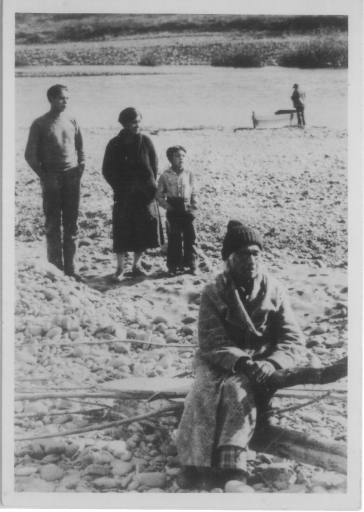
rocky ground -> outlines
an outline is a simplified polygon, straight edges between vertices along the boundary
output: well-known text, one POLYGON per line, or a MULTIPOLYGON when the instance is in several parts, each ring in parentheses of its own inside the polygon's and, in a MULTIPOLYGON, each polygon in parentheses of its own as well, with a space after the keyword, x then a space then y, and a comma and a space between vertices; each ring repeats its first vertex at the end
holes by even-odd
MULTIPOLYGON (((163 148, 176 143, 188 148, 190 166, 195 170, 199 185, 199 211, 197 221, 200 251, 200 276, 181 275, 168 280, 164 275, 165 257, 159 250, 148 251, 143 261, 151 266, 148 278, 133 279, 130 274, 120 286, 109 282, 115 261, 111 252, 111 193, 100 172, 104 147, 114 133, 99 129, 86 132, 89 159, 83 182, 80 222, 80 266, 86 282, 80 285, 45 262, 44 233, 39 183, 23 161, 22 155, 27 134, 24 129, 18 132, 16 207, 15 389, 19 398, 15 405, 15 478, 17 492, 186 492, 178 488, 176 477, 180 464, 174 441, 179 414, 143 417, 171 403, 165 400, 116 400, 112 398, 57 397, 26 401, 26 393, 83 393, 98 392, 131 377, 152 383, 162 378, 184 379, 191 376, 200 293, 203 287, 221 268, 221 241, 229 218, 240 218, 260 230, 265 239, 265 266, 285 283, 307 341, 307 351, 301 365, 316 367, 327 365, 347 355, 347 197, 346 132, 315 128, 293 129, 275 130, 238 130, 162 131, 150 133, 160 157, 161 171, 167 166, 163 148), (116 426, 101 425, 141 415, 137 421, 116 426), (68 436, 44 437, 67 432, 76 432, 68 436)), ((245 486, 225 488, 225 492, 345 493, 346 478, 339 474, 269 455, 249 452, 250 478, 245 486)), ((274 423, 345 444, 347 427, 345 383, 341 382, 336 392, 324 399, 293 412, 277 412, 289 406, 307 402, 308 398, 276 397, 274 423)))

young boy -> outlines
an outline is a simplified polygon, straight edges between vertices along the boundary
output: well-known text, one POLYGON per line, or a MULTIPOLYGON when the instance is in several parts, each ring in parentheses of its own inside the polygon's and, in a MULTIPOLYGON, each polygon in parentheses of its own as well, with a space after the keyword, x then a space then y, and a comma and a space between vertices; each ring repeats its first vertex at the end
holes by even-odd
POLYGON ((67 107, 68 95, 67 87, 62 85, 54 85, 47 92, 50 108, 49 112, 35 120, 31 126, 25 154, 25 159, 34 172, 39 176, 43 194, 43 206, 45 217, 45 225, 47 244, 47 255, 49 261, 68 275, 73 277, 78 281, 82 280, 76 269, 76 259, 78 232, 78 219, 80 196, 80 181, 85 168, 85 157, 81 132, 76 120, 64 113, 67 107), (63 227, 63 247, 61 235, 61 223, 63 227))
POLYGON ((186 150, 181 146, 174 146, 169 148, 166 153, 171 167, 160 176, 156 197, 159 204, 167 210, 167 218, 169 225, 167 259, 167 266, 171 276, 176 275, 177 270, 182 270, 186 267, 189 267, 189 272, 193 275, 198 275, 197 262, 198 260, 196 242, 196 233, 194 223, 195 216, 193 212, 197 209, 195 182, 194 174, 189 170, 185 169, 184 164, 186 150), (182 249, 182 238, 183 240, 184 252, 182 249))

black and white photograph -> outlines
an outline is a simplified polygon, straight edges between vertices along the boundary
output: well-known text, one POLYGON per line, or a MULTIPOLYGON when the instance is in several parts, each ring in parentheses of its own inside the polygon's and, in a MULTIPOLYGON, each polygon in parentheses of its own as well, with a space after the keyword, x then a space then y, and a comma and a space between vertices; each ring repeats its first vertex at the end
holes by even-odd
POLYGON ((18 508, 225 509, 357 510, 361 507, 362 329, 362 26, 362 2, 324 1, 165 1, 3 0, 3 289, 2 504, 18 508))

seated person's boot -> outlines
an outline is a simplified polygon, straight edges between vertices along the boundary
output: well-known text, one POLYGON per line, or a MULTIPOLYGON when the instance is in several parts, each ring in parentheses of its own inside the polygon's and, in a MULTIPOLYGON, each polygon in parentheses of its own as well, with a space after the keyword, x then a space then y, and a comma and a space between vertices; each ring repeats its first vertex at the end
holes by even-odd
POLYGON ((182 466, 180 471, 177 477, 176 481, 179 487, 182 489, 196 488, 200 481, 200 474, 195 466, 182 466))

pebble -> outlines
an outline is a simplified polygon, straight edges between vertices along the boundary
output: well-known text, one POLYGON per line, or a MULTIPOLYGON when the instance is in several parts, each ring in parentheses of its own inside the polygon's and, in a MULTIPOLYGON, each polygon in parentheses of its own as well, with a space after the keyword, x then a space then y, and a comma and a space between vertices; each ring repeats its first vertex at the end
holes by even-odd
POLYGON ((54 464, 47 464, 41 468, 40 472, 42 479, 43 479, 48 482, 52 482, 57 480, 61 480, 63 478, 64 474, 63 470, 54 464))
POLYGON ((244 482, 236 480, 231 480, 226 483, 226 484, 224 489, 225 493, 254 493, 255 489, 252 487, 245 484, 244 482))
POLYGON ((113 478, 103 477, 96 479, 92 482, 95 487, 102 489, 109 489, 117 487, 120 483, 119 481, 113 478))
POLYGON ((71 458, 79 451, 80 447, 81 446, 77 443, 73 443, 66 446, 65 451, 64 453, 67 458, 71 458))
POLYGON ((170 334, 172 335, 168 335, 165 340, 168 345, 168 343, 172 344, 176 344, 180 342, 180 341, 179 337, 175 334, 170 334))
POLYGON ((23 351, 17 352, 16 351, 15 358, 17 361, 33 365, 34 364, 36 364, 37 360, 37 358, 30 354, 28 351, 24 350, 23 351))
POLYGON ((314 486, 319 486, 327 488, 334 487, 346 487, 347 479, 345 475, 338 474, 333 472, 323 472, 321 473, 316 473, 311 479, 311 484, 314 486))
POLYGON ((303 412, 304 413, 299 413, 299 417, 304 421, 314 423, 322 423, 322 416, 319 414, 315 413, 303 412))
POLYGON ((79 247, 84 246, 91 246, 93 243, 91 239, 86 237, 87 238, 83 238, 79 240, 79 247))
POLYGON ((128 451, 127 446, 125 441, 120 440, 118 441, 113 441, 109 442, 106 448, 107 451, 116 457, 120 457, 123 454, 128 451))
POLYGON ((43 290, 43 293, 47 300, 51 301, 56 299, 60 296, 59 295, 55 290, 48 288, 43 290))
POLYGON ((93 453, 93 459, 94 463, 99 464, 109 464, 117 461, 114 459, 113 455, 105 451, 102 451, 100 452, 93 453))
POLYGON ((138 469, 138 470, 145 469, 148 465, 149 463, 145 459, 137 457, 133 457, 131 461, 131 463, 134 465, 132 466, 138 469))
POLYGON ((304 493, 308 493, 308 488, 304 485, 296 484, 292 484, 287 486, 287 488, 277 492, 284 493, 295 493, 299 494, 304 493))
POLYGON ((41 446, 37 443, 32 443, 31 447, 32 449, 31 457, 34 459, 38 460, 42 460, 44 458, 45 454, 45 453, 41 446))
POLYGON ((54 440, 52 439, 44 443, 44 451, 46 455, 54 454, 59 455, 64 454, 66 449, 66 443, 63 441, 59 440, 54 440))
POLYGON ((318 326, 314 329, 311 332, 311 336, 324 334, 325 333, 328 331, 328 327, 325 325, 322 325, 318 326))
POLYGON ((190 335, 192 335, 194 333, 194 329, 192 328, 188 325, 184 325, 181 329, 181 331, 185 336, 190 335))
POLYGON ((311 487, 310 492, 313 493, 325 493, 329 492, 323 487, 321 486, 316 486, 318 485, 311 487))
POLYGON ((188 316, 183 319, 182 318, 182 323, 186 325, 189 324, 190 324, 197 321, 197 317, 189 316, 188 316))
POLYGON ((31 402, 26 405, 24 409, 25 413, 35 413, 39 414, 48 413, 48 407, 43 403, 39 401, 34 401, 36 402, 31 402))
POLYGON ((32 480, 23 486, 23 492, 54 492, 55 488, 55 484, 53 484, 50 482, 46 481, 43 479, 32 479, 32 480))
POLYGON ((137 481, 133 481, 129 483, 127 487, 128 491, 133 492, 131 491, 136 491, 137 488, 138 490, 139 484, 137 481))
POLYGON ((14 471, 15 476, 29 476, 37 472, 37 467, 33 467, 27 466, 25 467, 19 466, 15 468, 15 473, 14 471))
POLYGON ((157 316, 153 319, 152 323, 155 324, 168 324, 168 320, 165 317, 161 316, 157 316))
POLYGON ((119 461, 113 465, 112 474, 116 476, 124 476, 131 472, 134 468, 133 464, 131 462, 119 461))
POLYGON ((21 413, 24 409, 24 404, 20 401, 15 401, 14 404, 14 412, 17 413, 21 413))
POLYGON ((135 475, 134 477, 134 481, 138 483, 139 485, 143 485, 154 488, 152 487, 164 488, 167 482, 165 474, 160 472, 152 472, 148 473, 140 473, 135 475))
POLYGON ((96 464, 90 464, 92 465, 88 465, 85 470, 85 474, 90 475, 106 476, 110 473, 109 468, 105 467, 104 465, 96 464))
POLYGON ((330 416, 330 420, 334 422, 339 424, 347 429, 348 421, 346 417, 335 415, 337 416, 330 416))

